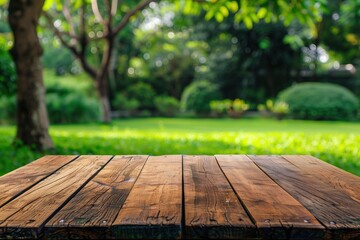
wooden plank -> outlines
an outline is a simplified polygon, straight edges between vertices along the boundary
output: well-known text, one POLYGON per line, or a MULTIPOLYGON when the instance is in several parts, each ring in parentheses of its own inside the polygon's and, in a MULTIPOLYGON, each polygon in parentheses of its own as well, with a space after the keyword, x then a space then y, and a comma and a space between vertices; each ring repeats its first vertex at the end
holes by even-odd
POLYGON ((185 239, 247 239, 256 237, 256 228, 242 206, 237 197, 218 165, 214 156, 184 156, 183 160, 184 170, 184 187, 185 209, 185 239))
POLYGON ((167 239, 174 239, 180 238, 181 232, 182 194, 182 156, 158 156, 156 157, 149 157, 145 165, 111 228, 112 237, 123 239, 156 239, 160 238, 167 239))
POLYGON ((59 209, 92 177, 112 158, 109 156, 82 156, 65 166, 36 185, 23 194, 7 204, 0 209, 0 238, 5 238, 9 237, 16 238, 37 238, 41 236, 43 226, 48 219, 59 209))
POLYGON ((137 178, 148 156, 116 156, 85 186, 45 225, 45 234, 47 239, 57 238, 64 239, 68 238, 75 239, 103 239, 108 238, 109 228, 118 214, 137 178))
POLYGON ((280 185, 296 199, 300 202, 324 225, 329 229, 328 234, 335 238, 340 238, 344 239, 348 238, 355 239, 360 238, 360 178, 335 167, 322 161, 310 156, 275 156, 271 157, 257 156, 252 156, 253 161, 260 167, 280 185))
POLYGON ((271 179, 262 171, 245 155, 215 155, 224 173, 240 198, 259 229, 261 236, 267 239, 312 239, 321 238, 324 233, 324 228, 315 218, 311 213, 289 194, 271 179))
POLYGON ((1 191, 0 200, 0 207, 4 205, 24 192, 63 166, 71 161, 77 157, 75 155, 69 156, 58 156, 54 155, 52 156, 45 156, 24 166, 5 175, 0 178, 0 187, 1 191))

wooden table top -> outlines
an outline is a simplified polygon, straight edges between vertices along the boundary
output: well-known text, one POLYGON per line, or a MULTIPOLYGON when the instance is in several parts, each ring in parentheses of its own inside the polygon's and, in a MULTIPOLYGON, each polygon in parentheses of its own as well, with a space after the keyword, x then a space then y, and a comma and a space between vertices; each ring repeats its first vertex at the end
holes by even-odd
POLYGON ((75 239, 91 238, 96 239, 274 239, 360 239, 360 178, 310 156, 295 155, 275 156, 222 155, 208 156, 189 156, 185 155, 155 156, 105 156, 83 155, 81 156, 46 156, 12 172, 0 177, 0 239, 16 238, 75 239))

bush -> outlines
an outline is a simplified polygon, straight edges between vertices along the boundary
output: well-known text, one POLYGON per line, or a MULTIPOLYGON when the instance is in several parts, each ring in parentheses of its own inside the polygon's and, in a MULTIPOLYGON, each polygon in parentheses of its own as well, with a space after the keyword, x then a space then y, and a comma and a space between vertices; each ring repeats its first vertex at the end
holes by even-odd
POLYGON ((113 105, 114 105, 115 110, 126 111, 132 112, 138 109, 139 105, 139 104, 138 100, 134 99, 133 98, 129 99, 121 93, 120 93, 116 95, 113 105))
POLYGON ((16 120, 16 99, 15 95, 11 96, 4 96, 0 97, 0 124, 9 123, 14 123, 16 120))
POLYGON ((64 96, 60 96, 59 94, 51 93, 46 96, 46 100, 49 117, 52 123, 70 123, 87 122, 96 121, 100 119, 100 106, 99 102, 95 99, 87 96, 81 93, 73 92, 75 93, 68 94, 64 96))
POLYGON ((161 115, 166 116, 175 116, 179 109, 179 102, 176 98, 168 96, 160 96, 155 98, 155 103, 156 109, 161 115))
POLYGON ((78 70, 73 57, 71 53, 68 49, 64 48, 56 48, 52 46, 45 46, 45 48, 43 58, 43 64, 45 68, 49 69, 53 69, 55 74, 58 76, 60 76, 64 75, 68 73, 76 73, 78 70))
POLYGON ((243 112, 247 110, 248 110, 249 106, 244 100, 240 99, 235 99, 232 103, 231 110, 235 112, 243 112))
POLYGON ((244 100, 240 99, 231 100, 229 99, 225 99, 223 100, 214 100, 210 102, 210 107, 213 115, 216 116, 223 116, 227 114, 231 117, 239 118, 246 110, 248 110, 249 106, 244 100))
POLYGON ((49 118, 52 123, 72 123, 96 121, 100 119, 101 114, 99 102, 90 83, 86 81, 79 74, 75 79, 73 76, 69 76, 59 78, 53 75, 53 73, 45 72, 46 88, 46 101, 49 118))
POLYGON ((324 120, 347 120, 355 118, 358 107, 358 100, 350 91, 338 85, 326 83, 302 83, 291 87, 281 92, 278 97, 278 100, 288 103, 290 114, 295 118, 301 119, 324 120))
POLYGON ((186 87, 182 95, 181 102, 181 110, 186 111, 192 110, 197 113, 201 113, 201 114, 210 112, 210 102, 213 100, 217 100, 221 98, 217 85, 204 80, 202 81, 197 81, 192 83, 186 87))
POLYGON ((1 42, 0 45, 0 95, 10 95, 15 94, 16 90, 16 75, 15 66, 13 62, 11 57, 5 47, 4 45, 3 47, 1 42))
POLYGON ((211 111, 214 116, 222 116, 228 113, 228 112, 231 108, 232 104, 232 101, 229 99, 225 99, 223 100, 214 100, 210 102, 210 107, 211 111))
POLYGON ((151 85, 150 85, 146 83, 140 82, 130 86, 127 90, 127 95, 129 99, 136 99, 139 103, 139 108, 142 109, 146 109, 153 108, 154 104, 155 92, 151 85))

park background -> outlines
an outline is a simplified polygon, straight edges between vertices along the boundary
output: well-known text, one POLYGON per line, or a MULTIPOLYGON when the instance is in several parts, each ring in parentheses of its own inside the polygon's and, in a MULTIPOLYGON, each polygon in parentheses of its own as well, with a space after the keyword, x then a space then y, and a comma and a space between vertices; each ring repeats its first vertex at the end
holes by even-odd
POLYGON ((58 1, 46 0, 37 27, 37 33, 43 50, 42 61, 47 111, 50 122, 51 147, 41 147, 37 143, 29 144, 16 137, 16 132, 25 126, 17 120, 19 85, 15 64, 10 52, 14 47, 14 39, 9 22, 9 4, 6 0, 0 2, 0 176, 46 154, 149 154, 153 155, 172 154, 310 154, 352 173, 360 176, 360 116, 359 112, 360 90, 360 0, 298 1, 236 1, 230 0, 208 1, 58 1), (115 31, 110 45, 106 36, 115 31))

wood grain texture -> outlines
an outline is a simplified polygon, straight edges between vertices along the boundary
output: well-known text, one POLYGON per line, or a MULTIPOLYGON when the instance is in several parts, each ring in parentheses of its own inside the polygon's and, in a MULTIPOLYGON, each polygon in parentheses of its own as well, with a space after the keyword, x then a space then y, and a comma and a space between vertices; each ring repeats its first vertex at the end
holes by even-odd
POLYGON ((9 237, 16 238, 38 238, 42 232, 43 224, 60 208, 92 177, 112 158, 109 156, 82 156, 60 169, 6 205, 0 208, 0 238, 5 238, 9 237))
POLYGON ((0 239, 16 238, 29 239, 92 239, 180 239, 226 239, 360 239, 360 178, 310 156, 256 156, 234 155, 199 156, 174 156, 153 157, 141 156, 73 156, 47 156, 21 168, 0 178, 0 239))
POLYGON ((311 213, 289 194, 271 179, 262 171, 245 155, 216 155, 219 164, 230 183, 240 198, 259 229, 261 236, 267 239, 310 239, 321 238, 324 233, 324 228, 315 218, 311 213))
POLYGON ((58 156, 55 155, 51 156, 45 156, 24 166, 5 175, 0 178, 0 187, 1 191, 0 200, 0 207, 4 205, 36 184, 45 178, 52 173, 71 161, 77 157, 75 155, 71 156, 58 156))
POLYGON ((143 239, 144 237, 148 239, 156 239, 160 238, 167 239, 175 239, 180 238, 181 232, 182 196, 182 156, 159 156, 157 157, 149 157, 144 167, 111 228, 113 238, 130 239, 143 239))
POLYGON ((237 197, 218 165, 214 156, 184 156, 183 160, 185 204, 185 234, 186 239, 246 239, 256 237, 256 228, 242 206, 237 197))
POLYGON ((353 239, 360 239, 360 182, 359 177, 353 175, 315 158, 310 156, 277 156, 270 157, 258 156, 251 156, 251 159, 288 192, 308 209, 327 229, 332 238, 353 239))
POLYGON ((148 156, 115 156, 112 160, 57 213, 45 226, 45 234, 47 239, 58 238, 66 238, 77 239, 81 238, 92 239, 104 239, 109 237, 109 227, 114 221, 126 199, 138 176, 148 156))

